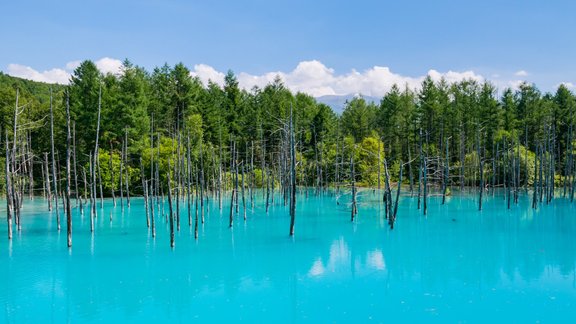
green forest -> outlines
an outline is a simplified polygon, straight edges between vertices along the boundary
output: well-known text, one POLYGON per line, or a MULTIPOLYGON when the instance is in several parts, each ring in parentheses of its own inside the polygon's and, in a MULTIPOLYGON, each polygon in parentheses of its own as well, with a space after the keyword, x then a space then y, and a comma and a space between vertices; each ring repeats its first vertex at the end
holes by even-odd
MULTIPOLYGON (((363 187, 381 187, 386 181, 397 182, 402 168, 402 182, 413 188, 423 176, 433 188, 482 186, 505 187, 512 180, 519 186, 532 186, 539 177, 549 187, 564 186, 565 193, 573 187, 573 116, 574 96, 563 84, 553 93, 542 93, 535 85, 524 83, 517 90, 507 89, 499 92, 491 83, 466 80, 452 84, 426 77, 417 91, 397 84, 376 104, 366 101, 360 96, 347 102, 341 116, 305 93, 292 93, 279 78, 263 88, 241 89, 234 72, 228 71, 223 87, 214 83, 202 84, 184 64, 164 65, 150 72, 125 60, 120 73, 102 75, 92 61, 84 61, 73 73, 69 85, 49 85, 0 74, 0 142, 7 151, 17 141, 18 170, 23 174, 23 189, 38 194, 46 190, 45 179, 52 163, 44 156, 51 153, 50 108, 52 104, 56 171, 61 182, 65 178, 66 128, 66 104, 69 104, 77 182, 72 191, 82 195, 87 190, 81 173, 89 170, 99 126, 98 175, 105 197, 118 192, 123 174, 131 191, 137 194, 143 193, 142 174, 150 175, 156 158, 164 185, 171 156, 184 156, 185 141, 189 141, 194 169, 203 172, 205 190, 214 190, 216 186, 230 187, 231 159, 242 162, 253 186, 262 187, 271 176, 273 185, 281 185, 284 171, 288 170, 283 148, 287 141, 287 127, 292 111, 295 139, 297 185, 321 188, 346 184, 353 180, 363 187), (15 108, 17 112, 17 131, 14 131, 15 108), (354 173, 349 172, 351 162, 355 165, 354 173)), ((5 190, 6 169, 2 168, 1 189, 5 190)))

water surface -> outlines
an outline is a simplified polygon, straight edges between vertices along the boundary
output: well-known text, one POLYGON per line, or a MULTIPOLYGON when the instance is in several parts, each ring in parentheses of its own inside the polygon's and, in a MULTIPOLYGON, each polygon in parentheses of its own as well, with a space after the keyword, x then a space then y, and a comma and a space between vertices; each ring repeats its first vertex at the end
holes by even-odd
POLYGON ((226 200, 221 211, 216 202, 210 201, 197 242, 188 223, 186 207, 182 205, 181 228, 176 234, 176 247, 170 249, 168 224, 163 217, 157 218, 157 235, 154 239, 147 228, 142 198, 132 199, 130 208, 113 207, 111 200, 106 200, 104 209, 98 208, 95 233, 91 234, 87 208, 83 216, 75 207, 73 249, 67 249, 65 224, 58 233, 54 212, 47 212, 45 200, 26 201, 22 216, 22 232, 15 232, 11 242, 6 239, 5 200, 0 204, 0 322, 12 323, 117 322, 189 322, 193 319, 203 322, 241 321, 246 322, 428 322, 576 322, 576 222, 574 205, 561 198, 532 210, 528 196, 521 196, 519 203, 508 210, 502 196, 486 197, 483 211, 477 211, 476 196, 463 194, 450 197, 443 207, 440 198, 431 197, 427 217, 416 209, 416 198, 402 197, 395 230, 388 228, 378 192, 364 191, 360 195, 359 213, 355 223, 350 223, 349 197, 341 196, 337 205, 334 194, 298 196, 296 236, 288 237, 289 223, 288 209, 278 199, 266 215, 260 193, 245 222, 241 207, 232 229, 228 228, 229 205, 226 200))

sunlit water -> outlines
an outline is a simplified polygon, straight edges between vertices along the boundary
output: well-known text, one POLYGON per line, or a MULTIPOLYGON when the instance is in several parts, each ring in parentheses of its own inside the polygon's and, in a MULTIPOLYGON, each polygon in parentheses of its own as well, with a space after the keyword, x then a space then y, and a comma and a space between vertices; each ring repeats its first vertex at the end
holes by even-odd
POLYGON ((46 202, 40 199, 26 201, 22 216, 22 232, 15 232, 11 243, 6 238, 5 201, 1 201, 0 250, 0 322, 12 323, 119 322, 262 322, 471 322, 576 322, 576 217, 574 205, 561 198, 532 211, 527 195, 509 210, 501 196, 486 196, 483 212, 477 211, 476 195, 451 196, 443 207, 437 197, 430 198, 427 217, 417 210, 415 198, 402 197, 395 230, 388 229, 378 193, 362 191, 357 222, 351 223, 347 196, 341 196, 339 206, 333 194, 298 196, 296 231, 294 238, 288 237, 289 221, 288 210, 277 197, 275 206, 265 213, 261 194, 257 194, 256 207, 247 213, 247 222, 242 219, 242 207, 232 230, 228 227, 229 205, 226 200, 221 211, 216 202, 211 201, 197 242, 188 223, 186 210, 182 205, 181 228, 176 234, 176 248, 170 249, 168 222, 157 217, 157 235, 154 240, 146 226, 143 199, 132 199, 130 208, 112 207, 112 201, 106 200, 104 209, 98 209, 95 233, 91 235, 88 208, 83 216, 74 208, 73 249, 66 248, 65 220, 59 233, 56 229, 55 214, 47 212, 46 202))

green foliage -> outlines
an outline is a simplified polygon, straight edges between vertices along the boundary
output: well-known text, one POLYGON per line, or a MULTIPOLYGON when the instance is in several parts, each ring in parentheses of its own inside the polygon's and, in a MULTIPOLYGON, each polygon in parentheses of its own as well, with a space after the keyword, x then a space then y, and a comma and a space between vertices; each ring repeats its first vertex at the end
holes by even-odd
POLYGON ((103 149, 104 150, 99 150, 99 161, 103 187, 107 191, 105 192, 109 192, 114 188, 115 190, 119 190, 120 162, 120 155, 116 152, 109 152, 103 149))
POLYGON ((376 114, 376 107, 372 104, 367 104, 364 98, 360 97, 356 97, 347 103, 341 117, 341 124, 344 131, 352 136, 357 143, 370 134, 374 126, 376 114))
POLYGON ((384 158, 384 147, 382 141, 374 137, 365 137, 357 147, 358 159, 356 162, 357 167, 357 171, 359 174, 362 182, 369 186, 373 186, 377 184, 379 169, 383 180, 384 166, 383 162, 384 158))
MULTIPOLYGON (((356 163, 357 181, 370 186, 377 185, 379 169, 384 180, 383 160, 385 155, 392 179, 399 177, 400 161, 414 160, 412 176, 415 176, 421 141, 424 155, 435 161, 445 158, 447 148, 451 171, 464 163, 467 179, 478 179, 478 144, 485 163, 486 178, 493 173, 491 160, 498 156, 498 176, 502 177, 505 164, 504 149, 519 150, 521 179, 532 179, 536 148, 554 138, 556 172, 562 173, 568 167, 570 146, 574 150, 573 128, 576 99, 567 87, 560 85, 554 94, 542 94, 534 85, 523 83, 518 90, 505 89, 499 99, 491 83, 466 80, 450 84, 444 80, 424 79, 418 90, 394 85, 376 105, 359 96, 346 103, 342 116, 337 116, 330 107, 319 103, 308 94, 291 92, 278 77, 263 88, 242 89, 237 77, 231 70, 226 74, 222 86, 212 82, 205 84, 190 74, 190 70, 182 63, 157 67, 150 73, 126 60, 119 74, 103 75, 92 61, 83 61, 72 75, 69 86, 50 85, 14 78, 0 73, 0 144, 4 144, 4 132, 8 131, 10 141, 17 88, 19 92, 19 106, 26 108, 20 116, 20 125, 26 124, 36 164, 50 150, 49 99, 52 88, 55 125, 55 141, 61 166, 65 155, 65 90, 69 95, 72 121, 76 129, 76 146, 78 165, 88 166, 88 155, 94 151, 98 104, 102 109, 100 136, 100 166, 105 189, 109 191, 116 182, 111 176, 118 177, 120 149, 127 131, 128 145, 128 167, 132 188, 140 186, 140 157, 145 174, 149 178, 151 153, 159 161, 161 182, 166 183, 169 159, 174 168, 179 133, 184 154, 188 134, 191 140, 193 169, 197 169, 202 159, 206 182, 217 173, 221 151, 223 172, 229 178, 230 144, 235 141, 240 160, 246 160, 254 148, 255 165, 260 169, 263 158, 271 170, 277 167, 279 155, 286 147, 286 127, 292 110, 294 123, 298 161, 298 183, 315 184, 318 168, 322 169, 324 183, 334 183, 337 169, 342 181, 348 181, 351 157, 356 163), (150 132, 153 123, 154 151, 150 148, 150 132), (160 156, 156 156, 159 144, 160 156)), ((430 174, 440 174, 441 163, 431 163, 430 174)), ((262 172, 256 169, 256 186, 262 186, 262 172)), ((35 177, 40 178, 41 168, 34 167, 35 177)), ((405 168, 405 179, 410 178, 405 168)), ((432 182, 441 177, 431 177, 432 182)))

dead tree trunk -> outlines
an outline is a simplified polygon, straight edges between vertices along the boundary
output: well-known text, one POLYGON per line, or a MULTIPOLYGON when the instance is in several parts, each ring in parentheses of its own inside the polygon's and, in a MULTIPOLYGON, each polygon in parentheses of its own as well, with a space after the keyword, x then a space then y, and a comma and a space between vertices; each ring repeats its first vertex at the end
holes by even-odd
POLYGON ((130 177, 128 165, 128 135, 127 128, 125 128, 125 140, 124 142, 125 148, 124 152, 125 156, 124 156, 126 163, 126 169, 125 167, 126 173, 125 181, 126 187, 126 193, 127 207, 130 208, 130 191, 129 189, 130 177))
POLYGON ((198 211, 199 205, 199 185, 200 179, 198 170, 196 170, 195 197, 195 224, 194 229, 195 235, 195 239, 198 239, 198 227, 199 209, 198 211))
POLYGON ((424 190, 423 197, 423 214, 427 216, 427 199, 428 193, 427 178, 427 159, 425 156, 423 159, 423 171, 422 169, 423 175, 423 192, 424 190))
POLYGON ((73 134, 72 132, 73 138, 73 167, 74 171, 75 187, 74 191, 75 193, 76 206, 79 206, 81 210, 82 208, 82 200, 79 196, 78 180, 77 167, 77 160, 76 156, 77 152, 76 147, 76 139, 75 133, 76 135, 75 126, 75 122, 73 122, 73 134))
POLYGON ((111 189, 111 195, 113 203, 113 206, 116 207, 115 187, 114 177, 113 158, 113 154, 112 145, 110 145, 109 161, 110 175, 111 183, 110 181, 111 189))
POLYGON ((149 208, 149 199, 148 192, 147 188, 148 188, 144 174, 142 159, 143 158, 140 158, 140 162, 141 178, 143 190, 145 207, 146 213, 146 220, 147 228, 150 228, 150 216, 148 206, 149 208))
POLYGON ((191 205, 191 162, 190 141, 190 136, 188 131, 187 138, 186 148, 187 152, 187 184, 187 200, 188 218, 190 228, 192 226, 191 205))
POLYGON ((42 196, 45 200, 46 198, 46 185, 47 185, 46 181, 45 170, 43 162, 41 162, 41 172, 43 184, 42 191, 42 196))
POLYGON ((100 208, 103 209, 104 207, 103 185, 102 180, 102 174, 100 164, 100 160, 99 157, 97 161, 96 159, 96 163, 98 175, 99 190, 100 196, 100 208))
POLYGON ((539 152, 539 148, 537 145, 536 149, 534 162, 534 173, 533 188, 532 207, 533 209, 537 209, 537 192, 538 188, 537 181, 538 159, 539 152))
POLYGON ((181 137, 181 133, 179 127, 179 118, 177 124, 177 155, 175 163, 175 168, 176 176, 175 174, 176 182, 175 192, 176 198, 175 196, 176 206, 176 225, 177 231, 180 231, 180 198, 181 176, 181 137))
POLYGON ((11 169, 12 173, 10 174, 12 186, 11 187, 12 191, 13 209, 15 220, 17 226, 17 230, 20 231, 21 227, 20 218, 20 208, 21 204, 20 197, 20 192, 18 174, 18 170, 16 165, 17 155, 17 144, 18 138, 17 134, 18 126, 19 104, 19 90, 17 87, 16 92, 16 97, 13 122, 13 140, 12 144, 11 165, 11 169))
POLYGON ((124 160, 124 143, 122 143, 120 160, 119 173, 119 180, 120 196, 121 208, 124 209, 124 199, 123 182, 123 178, 124 170, 123 172, 124 164, 123 166, 124 160))
POLYGON ((168 163, 167 181, 168 183, 168 193, 169 213, 170 235, 170 246, 173 248, 175 245, 174 222, 174 219, 172 201, 172 197, 171 193, 172 189, 171 184, 171 173, 170 175, 171 165, 170 160, 169 158, 168 163))
POLYGON ((255 178, 254 159, 254 141, 251 141, 251 158, 250 175, 251 179, 250 180, 250 204, 252 209, 254 209, 254 196, 255 178))
POLYGON ((45 180, 48 198, 48 210, 52 212, 52 196, 50 178, 48 157, 48 153, 44 151, 44 162, 45 174, 46 180, 45 180))
MULTIPOLYGON (((95 206, 95 191, 94 193, 92 182, 89 187, 90 187, 90 226, 91 232, 94 232, 95 206)), ((89 171, 92 179, 94 165, 92 152, 90 152, 89 157, 89 171)))
POLYGON ((57 224, 57 230, 59 231, 61 226, 60 225, 60 217, 58 205, 58 187, 56 169, 55 151, 54 144, 54 121, 53 106, 53 102, 52 89, 50 89, 50 114, 51 128, 50 126, 51 134, 51 149, 52 161, 52 165, 53 187, 55 208, 57 224))
MULTIPOLYGON (((83 196, 84 204, 88 203, 87 202, 87 197, 88 191, 87 186, 88 188, 87 176, 85 167, 82 167, 82 172, 84 187, 84 198, 83 196)), ((81 214, 85 213, 84 212, 83 208, 80 209, 81 214)))
POLYGON ((11 176, 10 163, 10 157, 8 143, 8 134, 6 130, 5 137, 5 169, 6 191, 7 213, 8 239, 11 240, 12 238, 12 225, 13 205, 11 176))
POLYGON ((72 214, 70 201, 71 189, 71 152, 71 137, 70 120, 70 116, 69 95, 67 90, 66 93, 66 109, 67 123, 67 141, 66 164, 66 206, 67 228, 67 244, 69 248, 72 246, 72 214))
MULTIPOLYGON (((91 182, 92 180, 91 187, 92 196, 91 213, 91 218, 96 218, 96 206, 97 184, 97 180, 96 175, 99 157, 99 135, 101 115, 101 86, 100 84, 98 102, 97 121, 95 145, 93 161, 91 165, 92 169, 91 170, 91 182)), ((94 231, 93 226, 91 226, 91 230, 94 231)), ((93 219, 90 224, 93 225, 93 219)))
MULTIPOLYGON (((230 229, 231 228, 233 227, 234 217, 234 206, 236 194, 236 187, 232 185, 232 192, 230 204, 229 225, 230 229)), ((231 170, 230 168, 231 173, 234 172, 235 167, 238 167, 236 166, 235 155, 235 148, 236 147, 232 146, 231 157, 231 170)))
POLYGON ((378 190, 380 193, 381 187, 381 144, 379 139, 378 144, 378 161, 377 180, 378 190))
MULTIPOLYGON (((421 209, 421 199, 422 189, 423 171, 424 167, 423 163, 424 161, 422 143, 422 131, 420 128, 419 139, 419 162, 418 179, 418 183, 417 204, 417 209, 421 209)), ((461 182, 462 182, 463 176, 462 174, 461 178, 461 182)))
POLYGON ((234 159, 233 162, 233 166, 231 169, 231 185, 235 191, 234 200, 233 204, 235 207, 235 214, 238 215, 239 209, 239 195, 238 174, 238 152, 235 140, 233 146, 234 150, 232 154, 232 155, 234 159))
POLYGON ((242 197, 243 211, 243 217, 245 222, 247 218, 246 204, 245 193, 245 165, 243 162, 242 167, 242 171, 241 175, 242 179, 241 186, 242 197))
POLYGON ((201 221, 203 225, 205 221, 204 195, 204 176, 203 149, 203 143, 201 138, 200 140, 200 148, 199 152, 200 158, 200 184, 199 182, 200 188, 200 203, 201 211, 200 209, 201 217, 201 221))
POLYGON ((413 196, 413 180, 412 161, 411 152, 410 148, 411 146, 408 140, 407 150, 408 148, 408 165, 409 181, 409 185, 410 195, 413 196))
POLYGON ((355 168, 353 154, 352 155, 350 161, 350 174, 352 186, 352 202, 351 219, 352 223, 354 221, 356 213, 357 213, 357 197, 355 179, 355 168))
POLYGON ((447 191, 449 178, 449 139, 446 139, 446 146, 445 150, 446 152, 444 165, 443 184, 442 205, 444 205, 446 200, 447 191))
POLYGON ((27 146, 27 150, 28 172, 28 176, 29 180, 28 184, 29 188, 28 190, 29 192, 29 199, 33 201, 34 195, 34 187, 33 168, 33 164, 34 156, 32 152, 32 142, 31 133, 29 130, 27 138, 28 145, 27 146))
POLYGON ((397 189, 393 212, 390 217, 389 220, 390 229, 394 229, 394 226, 397 215, 399 199, 401 190, 403 170, 404 167, 401 160, 400 163, 400 170, 398 183, 397 185, 397 189))
POLYGON ((151 119, 150 142, 150 166, 151 170, 150 177, 150 192, 151 196, 150 203, 151 222, 152 230, 152 237, 155 238, 155 204, 154 199, 157 194, 155 191, 155 184, 154 177, 155 173, 154 162, 154 138, 153 134, 154 128, 154 116, 152 113, 151 119))
POLYGON ((484 187, 484 183, 483 170, 484 162, 482 156, 482 151, 480 139, 480 130, 478 130, 477 135, 477 152, 479 164, 478 166, 479 168, 479 195, 478 208, 480 212, 482 209, 482 202, 484 187))
POLYGON ((292 107, 291 105, 290 126, 290 215, 291 219, 290 224, 290 236, 294 236, 294 231, 296 208, 296 157, 295 138, 294 123, 293 118, 292 107))

